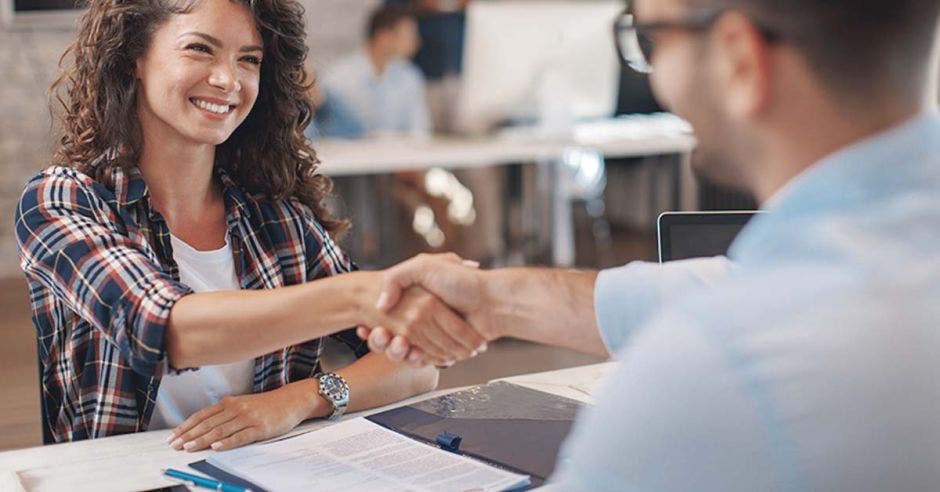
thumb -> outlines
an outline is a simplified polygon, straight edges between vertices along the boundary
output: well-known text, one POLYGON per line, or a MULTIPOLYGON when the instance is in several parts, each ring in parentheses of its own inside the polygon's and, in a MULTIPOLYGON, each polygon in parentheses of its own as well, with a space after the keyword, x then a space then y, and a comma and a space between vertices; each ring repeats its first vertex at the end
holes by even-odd
POLYGON ((404 290, 419 282, 417 278, 419 269, 415 268, 413 259, 392 267, 383 272, 380 294, 375 307, 381 312, 387 313, 390 310, 398 303, 404 290))

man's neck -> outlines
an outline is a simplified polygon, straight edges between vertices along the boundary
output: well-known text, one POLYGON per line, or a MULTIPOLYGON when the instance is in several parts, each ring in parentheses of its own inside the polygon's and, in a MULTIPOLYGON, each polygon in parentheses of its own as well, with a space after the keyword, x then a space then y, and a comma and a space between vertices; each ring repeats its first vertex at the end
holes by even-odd
POLYGON ((392 60, 393 56, 379 44, 373 42, 368 44, 366 50, 373 72, 376 77, 381 77, 392 60))
POLYGON ((807 115, 801 124, 790 124, 782 131, 768 138, 763 163, 752 178, 754 194, 759 203, 765 203, 789 182, 808 169, 832 154, 872 137, 921 114, 926 108, 915 105, 899 105, 879 106, 878 101, 872 101, 870 107, 863 111, 854 112, 837 108, 820 108, 815 115, 807 115), (877 112, 871 108, 885 108, 877 112))

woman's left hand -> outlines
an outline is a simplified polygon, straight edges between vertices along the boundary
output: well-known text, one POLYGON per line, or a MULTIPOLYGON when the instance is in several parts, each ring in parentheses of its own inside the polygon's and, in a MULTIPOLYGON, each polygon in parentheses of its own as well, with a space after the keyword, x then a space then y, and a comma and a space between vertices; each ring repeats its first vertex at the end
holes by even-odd
POLYGON ((192 452, 209 448, 218 451, 231 449, 251 443, 279 436, 291 430, 303 420, 311 416, 312 404, 309 395, 305 398, 295 385, 289 385, 272 391, 255 394, 225 397, 218 403, 200 410, 191 416, 173 432, 168 441, 173 448, 192 452))

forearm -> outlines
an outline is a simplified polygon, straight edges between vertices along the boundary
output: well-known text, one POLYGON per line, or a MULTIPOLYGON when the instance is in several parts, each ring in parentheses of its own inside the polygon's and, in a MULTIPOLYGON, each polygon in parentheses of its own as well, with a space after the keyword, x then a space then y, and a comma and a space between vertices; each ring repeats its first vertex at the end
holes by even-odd
POLYGON ((509 336, 604 356, 609 355, 600 335, 594 308, 594 288, 597 272, 550 269, 521 268, 495 270, 483 273, 484 307, 490 314, 489 322, 498 336, 509 336))
MULTIPOLYGON (((370 353, 348 366, 334 371, 346 380, 350 388, 350 399, 346 412, 349 413, 389 404, 436 388, 438 381, 438 371, 433 367, 414 368, 404 364, 394 363, 381 354, 370 353)), ((332 406, 318 392, 318 382, 315 377, 289 384, 286 388, 295 393, 295 400, 304 410, 304 419, 327 417, 332 411, 332 406)))
POLYGON ((373 272, 357 272, 322 279, 305 284, 275 289, 253 291, 249 290, 197 293, 181 298, 172 309, 166 336, 166 349, 171 366, 180 368, 227 363, 249 359, 285 347, 330 334, 363 321, 363 307, 372 303, 377 295, 377 278, 373 272))

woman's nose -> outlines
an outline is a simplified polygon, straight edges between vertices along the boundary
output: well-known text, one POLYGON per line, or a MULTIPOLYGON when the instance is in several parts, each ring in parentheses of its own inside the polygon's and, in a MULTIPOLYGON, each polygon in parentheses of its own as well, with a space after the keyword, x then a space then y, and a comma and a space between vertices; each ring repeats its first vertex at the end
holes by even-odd
POLYGON ((237 92, 241 90, 241 85, 236 74, 236 69, 230 63, 219 63, 214 66, 209 78, 209 84, 226 92, 237 92))

